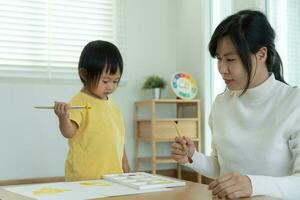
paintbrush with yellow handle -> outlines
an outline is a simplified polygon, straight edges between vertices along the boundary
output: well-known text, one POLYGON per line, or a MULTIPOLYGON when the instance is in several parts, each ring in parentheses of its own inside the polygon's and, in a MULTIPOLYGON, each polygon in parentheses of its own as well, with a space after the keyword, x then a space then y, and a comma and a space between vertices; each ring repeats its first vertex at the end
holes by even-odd
MULTIPOLYGON (((89 106, 83 106, 77 105, 79 106, 69 106, 69 109, 91 109, 91 107, 89 106)), ((54 106, 36 106, 33 108, 40 109, 54 109, 54 106)))

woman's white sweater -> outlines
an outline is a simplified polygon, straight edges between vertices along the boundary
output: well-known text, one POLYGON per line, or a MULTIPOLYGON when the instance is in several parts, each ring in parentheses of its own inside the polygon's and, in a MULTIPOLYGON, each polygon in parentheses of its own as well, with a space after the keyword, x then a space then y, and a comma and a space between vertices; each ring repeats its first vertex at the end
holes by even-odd
POLYGON ((211 156, 206 156, 196 151, 192 158, 195 162, 185 165, 204 175, 213 178, 223 175, 230 172, 236 172, 246 175, 251 179, 253 195, 267 195, 276 197, 287 200, 300 199, 300 89, 294 88, 276 80, 272 74, 267 80, 257 87, 249 89, 240 97, 241 91, 232 91, 228 90, 217 96, 214 103, 211 111, 209 124, 212 132, 212 152, 211 156))

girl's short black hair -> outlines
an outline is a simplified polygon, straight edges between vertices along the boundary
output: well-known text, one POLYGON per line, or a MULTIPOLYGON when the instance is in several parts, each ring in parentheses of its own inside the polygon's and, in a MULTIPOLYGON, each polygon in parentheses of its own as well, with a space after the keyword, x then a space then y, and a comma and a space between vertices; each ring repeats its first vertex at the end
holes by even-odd
POLYGON ((266 17, 262 12, 253 10, 242 10, 230 16, 225 19, 218 25, 213 34, 209 43, 209 51, 212 57, 216 57, 216 51, 218 42, 222 37, 228 36, 232 42, 239 56, 248 75, 248 81, 246 86, 244 89, 244 93, 249 87, 252 70, 251 54, 254 54, 258 52, 260 48, 265 47, 267 48, 267 58, 266 63, 268 71, 273 73, 276 79, 280 81, 285 83, 283 76, 283 71, 281 58, 275 48, 275 32, 269 23, 266 17))
POLYGON ((97 41, 92 41, 87 44, 82 51, 79 61, 78 68, 78 72, 82 69, 86 70, 86 75, 85 80, 79 75, 82 82, 86 86, 91 88, 95 87, 98 83, 103 72, 104 71, 110 74, 116 74, 119 69, 120 75, 122 75, 123 71, 123 60, 121 55, 118 49, 115 45, 111 43, 106 41, 96 40, 97 41))

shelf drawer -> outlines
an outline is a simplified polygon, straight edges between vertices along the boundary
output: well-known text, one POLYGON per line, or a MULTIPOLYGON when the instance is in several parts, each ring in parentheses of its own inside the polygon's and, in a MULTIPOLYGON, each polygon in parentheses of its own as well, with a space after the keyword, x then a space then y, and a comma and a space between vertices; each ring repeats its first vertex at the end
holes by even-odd
MULTIPOLYGON (((155 122, 154 133, 154 138, 157 139, 172 139, 178 136, 174 123, 174 121, 157 121, 155 122)), ((192 120, 190 121, 178 121, 177 125, 180 132, 182 136, 186 136, 192 138, 197 138, 197 120, 192 120)), ((151 138, 151 130, 152 132, 151 125, 151 121, 138 121, 138 137, 141 138, 151 138)))

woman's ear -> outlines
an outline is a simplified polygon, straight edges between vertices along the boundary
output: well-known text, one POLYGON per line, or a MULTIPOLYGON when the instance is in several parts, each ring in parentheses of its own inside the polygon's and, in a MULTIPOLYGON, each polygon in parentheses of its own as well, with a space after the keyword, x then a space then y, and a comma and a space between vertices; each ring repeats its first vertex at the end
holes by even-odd
POLYGON ((256 54, 256 56, 258 60, 258 61, 265 62, 266 62, 267 58, 268 49, 265 47, 261 47, 256 54))
POLYGON ((79 75, 82 80, 86 82, 87 78, 87 73, 86 69, 82 68, 80 68, 79 71, 79 75))

